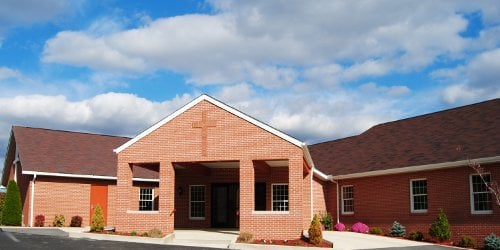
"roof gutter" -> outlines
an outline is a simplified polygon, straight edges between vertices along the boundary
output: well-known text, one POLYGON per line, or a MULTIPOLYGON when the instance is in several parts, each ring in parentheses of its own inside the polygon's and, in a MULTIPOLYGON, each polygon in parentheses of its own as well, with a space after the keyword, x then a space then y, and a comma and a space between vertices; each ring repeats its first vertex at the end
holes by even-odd
POLYGON ((469 165, 469 162, 474 162, 480 164, 485 164, 497 162, 500 162, 500 156, 495 156, 493 157, 489 157, 479 158, 468 160, 463 160, 457 161, 432 164, 419 165, 392 169, 380 170, 350 174, 342 175, 330 176, 331 180, 337 180, 367 177, 395 174, 404 173, 435 170, 440 169, 452 168, 469 165))
MULTIPOLYGON (((59 173, 44 172, 32 171, 22 171, 22 174, 26 175, 43 176, 61 177, 72 178, 94 179, 105 180, 117 180, 117 177, 113 176, 88 175, 71 174, 59 173)), ((134 178, 131 180, 135 181, 144 182, 159 182, 159 179, 139 178, 134 178)))

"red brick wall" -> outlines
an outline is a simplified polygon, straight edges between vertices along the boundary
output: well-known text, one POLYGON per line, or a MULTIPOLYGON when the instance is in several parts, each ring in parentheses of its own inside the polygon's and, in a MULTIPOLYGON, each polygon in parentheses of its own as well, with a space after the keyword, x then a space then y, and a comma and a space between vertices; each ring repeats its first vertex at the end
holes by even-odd
POLYGON ((174 196, 176 185, 176 173, 173 168, 173 162, 239 161, 240 205, 240 231, 253 233, 256 238, 299 238, 303 227, 303 185, 304 177, 302 172, 303 160, 302 149, 219 108, 204 100, 118 154, 117 209, 116 222, 118 230, 147 230, 156 227, 167 233, 173 232, 174 223, 174 196), (254 206, 253 200, 254 184, 254 160, 275 160, 287 159, 289 163, 288 179, 290 184, 289 189, 290 210, 288 214, 257 214, 253 212, 254 206), (156 214, 138 214, 126 213, 133 206, 126 198, 131 188, 131 163, 156 163, 160 162, 160 211, 156 214), (200 121, 205 110, 208 119, 216 122, 216 127, 209 128, 207 138, 207 155, 203 157, 201 147, 201 129, 192 127, 193 122, 200 121), (274 225, 280 225, 279 230, 274 225))
MULTIPOLYGON (((469 175, 475 173, 471 168, 465 167, 448 169, 372 177, 343 180, 339 181, 340 186, 345 185, 354 185, 355 215, 341 215, 340 220, 348 226, 360 221, 371 227, 380 227, 388 233, 394 219, 406 226, 407 233, 417 230, 423 232, 425 237, 429 237, 428 233, 429 225, 437 218, 438 209, 443 208, 449 220, 454 241, 458 241, 463 234, 474 236, 480 243, 485 236, 492 232, 500 233, 500 207, 493 204, 493 214, 481 215, 471 214, 470 201, 469 175), (410 213, 410 179, 427 178, 428 196, 428 212, 422 214, 410 213)), ((500 181, 500 165, 485 166, 486 171, 491 173, 492 180, 500 181)), ((331 186, 336 185, 332 182, 331 186)))
POLYGON ((329 183, 327 183, 316 178, 314 178, 313 185, 313 210, 314 214, 319 214, 328 211, 327 208, 327 199, 325 199, 332 196, 328 196, 328 187, 329 183))
MULTIPOLYGON (((45 217, 45 226, 51 226, 55 215, 58 214, 63 214, 66 220, 65 225, 69 226, 72 217, 78 215, 82 217, 82 226, 88 226, 90 221, 90 187, 92 183, 108 185, 108 217, 107 225, 113 225, 114 217, 110 211, 115 211, 113 202, 109 202, 113 200, 114 194, 114 181, 106 181, 70 178, 38 176, 35 183, 34 210, 34 216, 42 213, 45 217)), ((26 206, 29 213, 29 206, 26 206)))

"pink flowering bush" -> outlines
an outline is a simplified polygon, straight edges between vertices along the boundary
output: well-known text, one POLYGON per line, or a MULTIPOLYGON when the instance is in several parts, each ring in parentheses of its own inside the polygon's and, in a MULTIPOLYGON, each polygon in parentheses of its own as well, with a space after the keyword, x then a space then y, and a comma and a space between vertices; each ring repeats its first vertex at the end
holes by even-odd
POLYGON ((353 225, 352 226, 351 228, 352 232, 364 233, 368 233, 369 231, 369 227, 367 225, 360 222, 358 222, 353 225))
POLYGON ((341 222, 337 223, 334 227, 334 230, 337 231, 344 231, 345 229, 345 225, 342 223, 341 222))

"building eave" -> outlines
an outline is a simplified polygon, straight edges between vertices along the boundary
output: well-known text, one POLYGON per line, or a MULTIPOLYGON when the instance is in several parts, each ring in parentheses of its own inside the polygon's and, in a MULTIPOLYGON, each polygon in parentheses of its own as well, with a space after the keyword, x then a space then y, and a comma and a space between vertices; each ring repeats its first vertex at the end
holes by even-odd
POLYGON ((491 163, 500 162, 500 156, 496 156, 492 157, 488 157, 465 160, 456 161, 422 165, 410 166, 406 167, 389 169, 372 171, 356 173, 343 175, 339 175, 331 176, 331 180, 338 180, 368 177, 396 174, 426 171, 442 169, 459 167, 464 166, 468 166, 470 162, 481 164, 486 164, 491 163))

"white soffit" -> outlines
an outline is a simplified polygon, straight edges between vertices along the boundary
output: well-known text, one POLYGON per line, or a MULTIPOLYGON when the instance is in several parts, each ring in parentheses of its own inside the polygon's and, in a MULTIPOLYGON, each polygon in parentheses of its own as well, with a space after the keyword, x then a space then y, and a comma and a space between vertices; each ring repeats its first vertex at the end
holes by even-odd
POLYGON ((127 142, 119 147, 113 150, 115 153, 119 153, 125 149, 162 126, 202 101, 207 101, 212 104, 220 108, 265 130, 299 147, 302 147, 306 144, 278 130, 253 118, 223 103, 205 94, 203 94, 189 103, 155 124, 149 128, 127 142))
POLYGON ((237 161, 234 161, 230 162, 204 162, 199 164, 209 168, 239 168, 239 162, 237 161))

